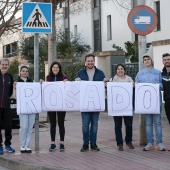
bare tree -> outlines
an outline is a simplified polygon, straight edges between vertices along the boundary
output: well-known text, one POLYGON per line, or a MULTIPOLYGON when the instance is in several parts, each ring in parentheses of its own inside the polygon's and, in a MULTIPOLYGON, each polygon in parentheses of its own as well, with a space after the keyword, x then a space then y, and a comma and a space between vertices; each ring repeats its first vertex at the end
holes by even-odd
POLYGON ((15 19, 15 15, 20 11, 21 11, 22 6, 22 2, 26 1, 24 0, 0 0, 0 36, 1 38, 2 34, 10 32, 12 33, 16 31, 21 25, 21 20, 19 19, 15 19))

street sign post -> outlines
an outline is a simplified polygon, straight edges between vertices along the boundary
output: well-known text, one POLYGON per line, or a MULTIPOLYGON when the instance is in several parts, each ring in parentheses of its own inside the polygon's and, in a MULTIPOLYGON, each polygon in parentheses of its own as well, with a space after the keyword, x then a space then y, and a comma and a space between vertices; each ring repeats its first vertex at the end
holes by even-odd
POLYGON ((150 33, 156 28, 157 24, 157 16, 154 10, 151 8, 147 6, 143 5, 140 5, 133 8, 128 15, 128 19, 127 17, 129 27, 132 31, 133 32, 139 35, 143 35, 142 36, 146 35, 150 33))
MULTIPOLYGON (((139 69, 140 71, 143 67, 143 61, 142 57, 145 52, 146 54, 146 35, 149 34, 156 28, 157 24, 157 16, 154 10, 151 8, 147 6, 145 6, 145 0, 138 0, 138 4, 140 4, 140 5, 135 7, 129 12, 127 20, 128 22, 129 27, 134 33, 138 34, 139 50, 139 69)), ((145 145, 147 144, 146 131, 145 124, 145 120, 143 115, 140 115, 140 119, 139 117, 140 123, 140 145, 145 145)))
MULTIPOLYGON (((34 33, 34 81, 37 82, 39 81, 39 33, 51 34, 52 32, 52 4, 50 3, 30 3, 24 2, 22 5, 22 32, 25 33, 34 33)), ((39 151, 39 115, 37 112, 35 120, 35 150, 39 151)))
POLYGON ((50 3, 32 3, 24 2, 22 6, 22 32, 27 33, 41 33, 50 34, 52 31, 52 4, 50 3))

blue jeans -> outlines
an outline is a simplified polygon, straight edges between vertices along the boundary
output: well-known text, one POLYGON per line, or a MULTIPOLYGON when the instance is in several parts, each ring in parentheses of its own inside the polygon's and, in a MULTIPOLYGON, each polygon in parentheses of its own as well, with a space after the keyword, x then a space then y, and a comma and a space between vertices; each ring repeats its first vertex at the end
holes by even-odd
POLYGON ((156 136, 156 140, 157 144, 162 143, 162 131, 161 118, 161 114, 147 114, 146 116, 145 114, 146 127, 147 139, 147 143, 149 143, 153 144, 154 142, 153 128, 153 124, 154 122, 156 136))
POLYGON ((96 144, 97 137, 98 123, 99 116, 99 112, 81 112, 82 118, 82 128, 83 138, 84 144, 89 144, 89 140, 90 142, 90 144, 96 144), (91 122, 91 127, 90 125, 91 122))
POLYGON ((19 132, 20 142, 20 146, 28 146, 29 148, 30 144, 31 136, 32 134, 33 126, 35 122, 35 118, 36 114, 21 114, 19 115, 20 119, 20 127, 19 132))

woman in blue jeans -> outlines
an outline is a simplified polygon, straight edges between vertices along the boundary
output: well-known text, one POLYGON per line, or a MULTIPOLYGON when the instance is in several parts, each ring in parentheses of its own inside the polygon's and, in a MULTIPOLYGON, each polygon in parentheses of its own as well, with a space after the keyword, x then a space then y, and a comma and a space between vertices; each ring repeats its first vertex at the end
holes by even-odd
MULTIPOLYGON (((146 151, 154 150, 154 145, 153 147, 154 142, 153 127, 153 123, 155 127, 156 137, 156 142, 158 146, 157 150, 164 151, 166 151, 166 149, 162 141, 162 131, 161 118, 162 102, 161 91, 160 94, 160 114, 145 114, 146 129, 147 137, 147 144, 144 148, 143 150, 146 151)), ((135 79, 136 82, 139 83, 155 83, 159 84, 161 90, 163 86, 162 85, 162 79, 161 72, 153 67, 152 59, 150 55, 148 54, 144 54, 143 58, 143 62, 145 67, 146 68, 140 71, 139 71, 135 79)))
MULTIPOLYGON (((23 153, 30 153, 33 151, 30 148, 30 143, 33 127, 33 126, 35 122, 35 115, 37 114, 21 114, 19 115, 20 121, 19 137, 20 139, 20 152, 23 153)), ((20 77, 19 77, 17 82, 33 82, 33 80, 32 79, 28 77, 28 67, 26 66, 21 66, 20 71, 20 77)))
MULTIPOLYGON (((132 128, 133 120, 133 116, 114 116, 115 128, 115 132, 116 138, 118 149, 119 151, 123 151, 123 146, 122 129, 122 119, 123 117, 126 129, 126 133, 125 140, 126 144, 130 149, 134 149, 134 147, 132 143, 132 128)), ((126 72, 124 65, 120 64, 118 64, 115 69, 115 71, 116 75, 112 78, 111 77, 110 81, 115 82, 125 82, 134 83, 131 77, 125 75, 125 70, 126 72)))

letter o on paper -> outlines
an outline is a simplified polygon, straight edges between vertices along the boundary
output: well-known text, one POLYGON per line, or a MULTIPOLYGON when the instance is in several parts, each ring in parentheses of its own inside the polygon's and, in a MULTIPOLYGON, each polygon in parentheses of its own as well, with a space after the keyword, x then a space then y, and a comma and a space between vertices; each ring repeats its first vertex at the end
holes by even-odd
POLYGON ((135 108, 136 106, 136 111, 140 113, 155 113, 157 108, 158 102, 157 92, 155 88, 151 86, 147 85, 142 85, 144 86, 141 86, 138 90, 136 94, 136 103, 135 108))

